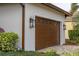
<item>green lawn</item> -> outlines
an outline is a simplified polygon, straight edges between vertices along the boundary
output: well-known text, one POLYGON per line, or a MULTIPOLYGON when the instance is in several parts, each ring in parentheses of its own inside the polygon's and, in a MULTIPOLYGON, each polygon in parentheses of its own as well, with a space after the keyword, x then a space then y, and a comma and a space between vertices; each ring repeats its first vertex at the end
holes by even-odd
POLYGON ((57 52, 45 52, 47 53, 40 52, 28 51, 18 51, 14 52, 10 51, 8 52, 4 52, 0 51, 0 56, 57 56, 59 55, 55 53, 57 52))

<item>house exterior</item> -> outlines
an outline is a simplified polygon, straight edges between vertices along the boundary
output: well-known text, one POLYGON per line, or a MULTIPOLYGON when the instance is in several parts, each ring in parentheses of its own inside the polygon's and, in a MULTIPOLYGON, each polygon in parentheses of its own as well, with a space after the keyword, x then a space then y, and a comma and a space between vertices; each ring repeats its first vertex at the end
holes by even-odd
POLYGON ((67 17, 66 16, 65 25, 66 26, 65 33, 65 39, 69 39, 68 31, 71 30, 75 29, 74 28, 74 24, 72 23, 74 23, 71 16, 67 17))
POLYGON ((64 26, 63 27, 64 23, 66 16, 67 16, 71 15, 67 12, 56 6, 49 3, 36 3, 38 4, 32 3, 34 4, 30 3, 25 3, 27 4, 0 4, 0 27, 2 28, 7 32, 14 32, 18 33, 19 38, 18 41, 18 47, 19 49, 23 48, 26 51, 33 51, 45 48, 56 45, 63 45, 65 43, 64 26))
POLYGON ((74 14, 72 16, 66 17, 65 23, 66 27, 65 34, 65 39, 69 39, 68 31, 70 30, 74 30, 75 28, 74 27, 78 24, 79 24, 78 18, 77 20, 76 17, 77 19, 79 15, 79 11, 78 11, 74 12, 74 14))

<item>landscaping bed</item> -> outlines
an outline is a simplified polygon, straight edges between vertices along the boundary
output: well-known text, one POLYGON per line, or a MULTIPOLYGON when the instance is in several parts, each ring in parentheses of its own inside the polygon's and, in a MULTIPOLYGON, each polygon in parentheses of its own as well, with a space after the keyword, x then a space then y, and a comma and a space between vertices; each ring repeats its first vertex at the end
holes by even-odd
POLYGON ((78 40, 74 40, 66 39, 66 43, 63 45, 79 45, 79 40, 77 41, 78 40))
POLYGON ((0 56, 57 56, 59 55, 55 53, 57 52, 45 52, 47 53, 41 52, 39 52, 35 51, 37 52, 31 51, 14 51, 16 52, 12 51, 4 52, 5 51, 0 51, 0 56))
POLYGON ((69 37, 69 39, 66 39, 66 41, 65 45, 79 45, 79 30, 70 30, 68 31, 69 37))
POLYGON ((66 56, 79 56, 79 49, 76 50, 72 51, 74 52, 63 52, 63 55, 66 56))
POLYGON ((57 55, 55 51, 45 52, 30 51, 18 50, 17 48, 18 44, 18 40, 19 38, 17 33, 11 32, 1 32, 0 35, 0 56, 57 56, 58 54, 57 55))

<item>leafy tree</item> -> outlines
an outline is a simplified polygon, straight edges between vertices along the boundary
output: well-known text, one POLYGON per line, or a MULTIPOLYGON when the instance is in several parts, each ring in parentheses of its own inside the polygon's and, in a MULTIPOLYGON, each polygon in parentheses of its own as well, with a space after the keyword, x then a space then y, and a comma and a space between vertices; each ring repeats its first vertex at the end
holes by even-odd
POLYGON ((73 15, 76 10, 77 12, 78 7, 77 3, 72 3, 71 6, 71 10, 70 11, 72 15, 73 15))
POLYGON ((74 29, 78 30, 79 28, 79 11, 77 11, 79 7, 78 4, 79 3, 72 3, 71 6, 71 10, 70 11, 72 15, 71 18, 72 16, 72 21, 76 21, 72 24, 74 24, 74 29))

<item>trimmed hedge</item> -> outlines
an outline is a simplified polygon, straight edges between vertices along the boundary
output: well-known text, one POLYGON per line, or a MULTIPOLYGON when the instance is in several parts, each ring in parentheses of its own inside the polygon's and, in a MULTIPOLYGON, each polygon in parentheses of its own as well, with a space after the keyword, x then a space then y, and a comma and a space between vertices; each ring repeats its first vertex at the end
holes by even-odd
POLYGON ((70 40, 79 40, 79 30, 69 30, 68 34, 69 32, 69 36, 70 40))
POLYGON ((3 51, 15 51, 16 49, 18 39, 18 35, 16 33, 12 32, 2 32, 4 33, 0 33, 0 50, 3 51))

